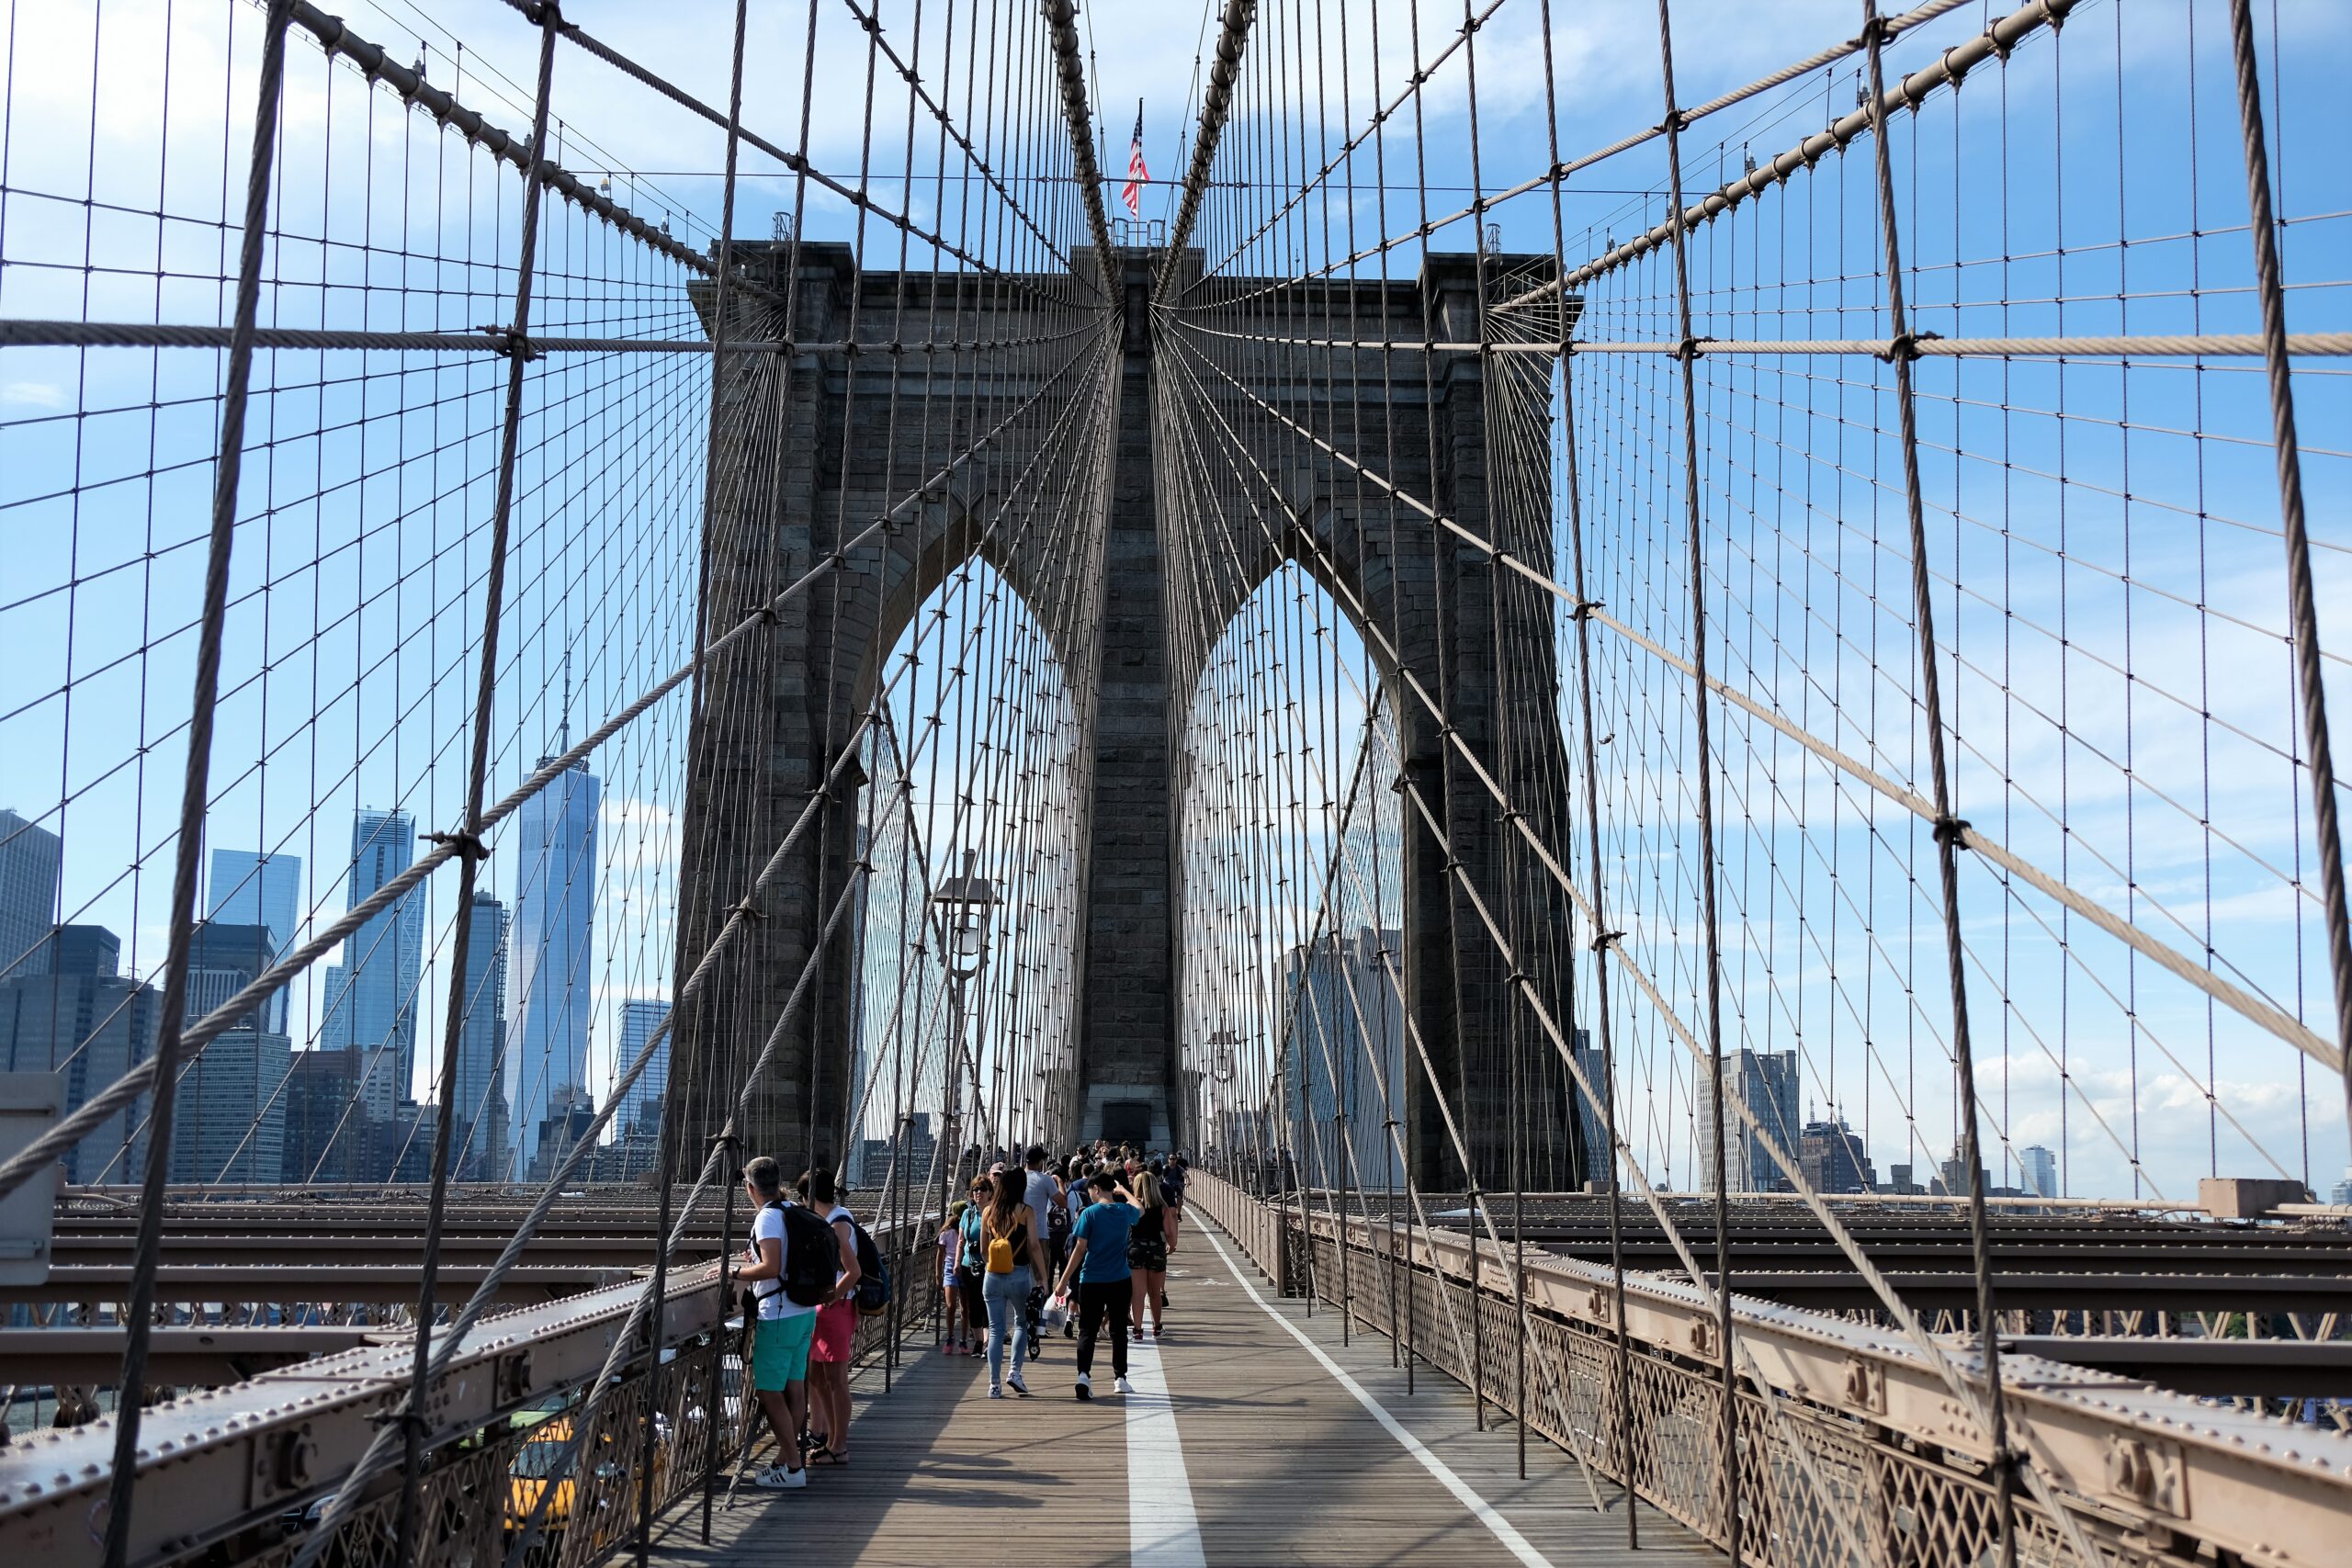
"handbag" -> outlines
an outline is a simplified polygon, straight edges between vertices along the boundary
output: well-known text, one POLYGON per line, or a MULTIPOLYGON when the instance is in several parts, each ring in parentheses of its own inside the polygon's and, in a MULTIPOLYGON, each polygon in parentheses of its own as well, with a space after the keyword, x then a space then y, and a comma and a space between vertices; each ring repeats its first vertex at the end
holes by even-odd
POLYGON ((1069 1306, 1066 1293, 1057 1292, 1048 1298, 1038 1315, 1040 1329, 1054 1330, 1065 1326, 1069 1318, 1069 1306))

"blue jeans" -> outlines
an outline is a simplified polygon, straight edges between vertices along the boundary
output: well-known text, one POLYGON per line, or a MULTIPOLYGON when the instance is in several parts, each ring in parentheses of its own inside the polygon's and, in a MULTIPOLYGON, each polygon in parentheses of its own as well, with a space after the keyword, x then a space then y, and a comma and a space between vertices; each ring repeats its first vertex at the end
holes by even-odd
POLYGON ((1021 1376, 1029 1349, 1024 1309, 1032 1288, 1030 1269, 1024 1264, 1006 1273, 983 1275, 983 1292, 989 1328, 988 1355, 991 1385, 1001 1384, 1003 1351, 1008 1331, 1012 1338, 1012 1376, 1021 1376))

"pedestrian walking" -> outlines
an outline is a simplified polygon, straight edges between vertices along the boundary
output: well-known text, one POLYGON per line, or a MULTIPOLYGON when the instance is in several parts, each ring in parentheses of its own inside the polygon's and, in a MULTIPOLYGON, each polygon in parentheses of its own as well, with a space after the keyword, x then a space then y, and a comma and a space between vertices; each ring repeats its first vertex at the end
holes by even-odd
POLYGON ((1031 1359, 1036 1359, 1044 1349, 1039 1320, 1046 1295, 1046 1287, 1059 1265, 1067 1236, 1067 1212, 1063 1204, 1059 1181, 1047 1165, 1048 1150, 1041 1143, 1026 1150, 1023 1197, 1040 1234, 1038 1237, 1044 1265, 1035 1275, 1024 1306, 1031 1359))
POLYGON ((808 1391, 809 1462, 826 1465, 847 1465, 852 1403, 849 1375, 856 1322, 856 1307, 853 1298, 861 1279, 856 1224, 851 1211, 840 1203, 833 1171, 828 1168, 813 1168, 802 1174, 796 1187, 802 1202, 826 1221, 841 1253, 837 1277, 826 1301, 818 1308, 811 1343, 808 1391))
POLYGON ((995 1194, 982 1214, 984 1291, 989 1326, 989 1398, 1001 1399, 1006 1386, 1023 1398, 1029 1393, 1023 1377, 1030 1341, 1028 1305, 1032 1283, 1046 1277, 1038 1216, 1024 1200, 1024 1181, 1018 1174, 1007 1169, 998 1175, 995 1194), (1008 1334, 1012 1345, 1012 1368, 1009 1378, 1003 1375, 1003 1355, 1008 1334))
POLYGON ((1079 1216, 1073 1229, 1070 1258, 1061 1272, 1057 1291, 1066 1295, 1074 1278, 1078 1284, 1079 1327, 1075 1396, 1081 1401, 1092 1398, 1091 1374, 1098 1335, 1108 1323, 1115 1386, 1122 1394, 1133 1392, 1127 1378, 1127 1315, 1132 1289, 1126 1243, 1140 1213, 1126 1201, 1118 1179, 1105 1171, 1091 1178, 1092 1201, 1079 1216))
POLYGON ((1147 1168, 1132 1179, 1130 1189, 1138 1212, 1125 1248, 1132 1279, 1132 1334, 1137 1341, 1145 1337, 1148 1315, 1150 1333, 1156 1336, 1161 1332, 1165 1309, 1165 1275, 1174 1239, 1174 1222, 1157 1176, 1147 1168))
POLYGON ((960 1318, 965 1337, 970 1336, 974 1328, 964 1310, 965 1297, 961 1280, 961 1259, 963 1246, 961 1222, 969 1203, 960 1197, 955 1201, 936 1238, 941 1261, 942 1317, 944 1327, 942 1353, 954 1356, 965 1352, 965 1337, 959 1337, 957 1325, 960 1318))
POLYGON ((960 1247, 958 1277, 967 1326, 966 1353, 976 1356, 982 1353, 982 1339, 987 1321, 987 1309, 983 1291, 983 1213, 993 1199, 994 1180, 986 1175, 977 1175, 969 1186, 968 1201, 959 1222, 960 1247))
POLYGON ((755 1485, 775 1490, 807 1485, 798 1438, 807 1416, 807 1370, 818 1304, 831 1286, 831 1264, 820 1257, 827 1283, 812 1292, 811 1247, 821 1248, 829 1233, 822 1224, 789 1224, 780 1166, 764 1155, 747 1163, 743 1174, 746 1193, 758 1209, 752 1223, 747 1260, 736 1272, 752 1302, 752 1388, 778 1445, 781 1461, 765 1466, 752 1479, 755 1485), (798 1257, 791 1244, 797 1231, 798 1257))

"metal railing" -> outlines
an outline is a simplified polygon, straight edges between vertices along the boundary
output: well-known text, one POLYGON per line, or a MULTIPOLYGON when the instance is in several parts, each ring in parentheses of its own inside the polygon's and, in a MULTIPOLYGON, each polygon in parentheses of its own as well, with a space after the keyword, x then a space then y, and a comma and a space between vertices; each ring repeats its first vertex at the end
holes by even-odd
MULTIPOLYGON (((1702 1292, 1667 1274, 1629 1275, 1624 1297, 1632 1400, 1620 1400, 1611 1373, 1618 1344, 1606 1268, 1531 1252, 1523 1264, 1487 1242, 1474 1278, 1467 1236, 1325 1212, 1315 1196, 1260 1197, 1205 1171, 1194 1172, 1187 1201, 1223 1228, 1281 1291, 1340 1306, 1354 1323, 1397 1339, 1401 1352, 1442 1371, 1578 1460, 1589 1473, 1624 1486, 1627 1454, 1636 1495, 1721 1548, 1729 1542, 1721 1481, 1722 1347, 1702 1292)), ((1742 1382, 1737 1428, 1742 1487, 1740 1558, 1776 1568, 1852 1568, 1888 1563, 1958 1568, 1990 1561, 1999 1535, 1985 1440, 1906 1338, 1886 1330, 1751 1298, 1734 1297, 1734 1331, 1770 1386, 1742 1382)), ((2352 1507, 2352 1438, 2102 1373, 2009 1354, 2003 1361, 2017 1442, 2108 1562, 2168 1568, 2225 1561, 2307 1568, 2342 1560, 2352 1507)), ((2057 1523, 2030 1498, 2016 1499, 2019 1562, 2059 1566, 2080 1561, 2057 1523)), ((1949 1354, 1974 1375, 1968 1334, 1948 1336, 1949 1354)))

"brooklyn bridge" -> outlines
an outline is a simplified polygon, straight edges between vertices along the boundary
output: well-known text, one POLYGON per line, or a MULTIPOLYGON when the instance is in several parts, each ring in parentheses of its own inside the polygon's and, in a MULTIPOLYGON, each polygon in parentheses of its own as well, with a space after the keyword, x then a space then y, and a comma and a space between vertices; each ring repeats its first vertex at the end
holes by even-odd
POLYGON ((69 0, 7 10, 0 184, 0 1551, 56 1565, 755 1563, 1756 1562, 1780 1568, 2330 1568, 2352 1560, 2352 958, 2332 722, 2352 698, 2352 14, 2241 0, 1791 0, 1575 6, 1548 0, 697 0, 685 4, 69 0))

